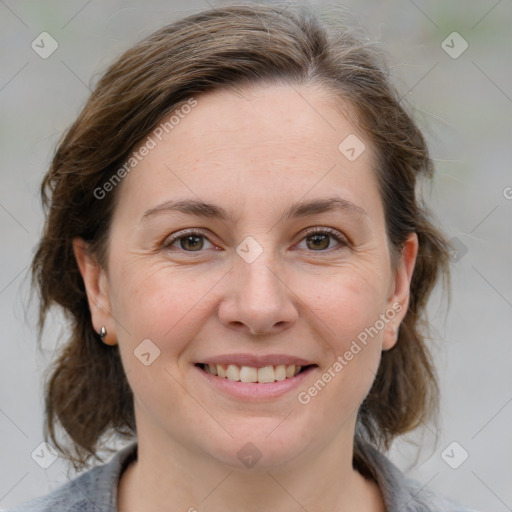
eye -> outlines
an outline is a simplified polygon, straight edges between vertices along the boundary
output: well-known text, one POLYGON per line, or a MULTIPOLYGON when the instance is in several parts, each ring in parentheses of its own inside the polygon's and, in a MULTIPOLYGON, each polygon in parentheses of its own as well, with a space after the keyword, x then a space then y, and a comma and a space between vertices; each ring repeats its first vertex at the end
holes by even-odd
POLYGON ((175 249, 182 250, 186 252, 200 252, 204 247, 206 241, 213 246, 211 243, 202 232, 195 230, 184 230, 186 231, 181 231, 174 234, 169 237, 164 241, 163 246, 166 249, 175 249), (175 247, 176 243, 178 243, 179 247, 175 247))
POLYGON ((325 252, 326 249, 330 248, 332 238, 341 246, 337 250, 348 245, 346 238, 339 232, 330 228, 312 228, 306 232, 306 237, 302 239, 305 241, 307 248, 315 252, 325 252))
MULTIPOLYGON (((170 250, 181 250, 189 253, 194 252, 200 252, 205 248, 205 241, 211 245, 210 249, 216 247, 211 243, 203 232, 193 229, 189 230, 184 230, 171 235, 163 243, 164 248, 170 250)), ((305 241, 307 249, 314 252, 331 252, 326 250, 330 248, 332 239, 339 244, 338 250, 349 245, 345 237, 339 232, 330 228, 312 228, 306 231, 306 236, 301 240, 305 241)))

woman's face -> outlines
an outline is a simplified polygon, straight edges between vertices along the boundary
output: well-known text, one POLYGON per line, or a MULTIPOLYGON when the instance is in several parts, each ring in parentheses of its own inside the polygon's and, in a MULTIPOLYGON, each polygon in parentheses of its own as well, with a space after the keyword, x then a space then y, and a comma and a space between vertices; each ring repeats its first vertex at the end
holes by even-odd
POLYGON ((150 438, 211 461, 249 467, 258 459, 258 468, 302 461, 333 446, 351 448, 357 411, 374 380, 382 350, 393 347, 396 329, 406 312, 409 284, 417 248, 415 235, 409 238, 396 269, 391 264, 383 207, 374 170, 375 157, 371 143, 339 110, 332 95, 319 87, 257 86, 239 95, 224 90, 195 97, 198 103, 163 137, 152 136, 154 143, 116 190, 118 201, 111 225, 107 270, 95 265, 93 260, 81 261, 95 328, 105 325, 111 339, 117 340, 126 374, 134 394, 139 442, 150 438))

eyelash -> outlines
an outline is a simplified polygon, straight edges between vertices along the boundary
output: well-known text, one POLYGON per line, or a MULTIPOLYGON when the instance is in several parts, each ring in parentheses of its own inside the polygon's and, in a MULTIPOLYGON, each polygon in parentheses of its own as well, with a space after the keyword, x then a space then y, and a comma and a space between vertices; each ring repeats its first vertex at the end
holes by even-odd
MULTIPOLYGON (((311 250, 310 253, 329 253, 350 245, 345 237, 339 232, 331 228, 310 228, 304 232, 304 237, 299 241, 303 240, 309 236, 317 234, 327 234, 342 246, 335 250, 331 248, 324 250, 317 251, 311 250)), ((203 237, 212 243, 208 238, 205 233, 197 229, 190 229, 178 232, 165 239, 163 246, 164 249, 172 250, 172 244, 188 236, 194 235, 203 237)), ((194 251, 187 251, 178 247, 178 250, 190 254, 199 253, 203 252, 202 250, 194 251)))

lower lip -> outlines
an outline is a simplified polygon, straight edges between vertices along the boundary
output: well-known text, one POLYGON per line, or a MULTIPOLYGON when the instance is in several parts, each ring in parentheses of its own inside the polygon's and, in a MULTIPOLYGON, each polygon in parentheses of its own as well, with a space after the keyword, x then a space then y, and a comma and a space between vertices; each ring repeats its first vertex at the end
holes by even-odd
POLYGON ((226 378, 215 376, 205 371, 197 366, 193 368, 211 385, 223 393, 246 400, 252 401, 271 400, 277 398, 298 388, 308 376, 313 371, 318 367, 312 366, 301 372, 295 376, 281 381, 276 381, 272 383, 247 383, 239 381, 232 381, 226 378))

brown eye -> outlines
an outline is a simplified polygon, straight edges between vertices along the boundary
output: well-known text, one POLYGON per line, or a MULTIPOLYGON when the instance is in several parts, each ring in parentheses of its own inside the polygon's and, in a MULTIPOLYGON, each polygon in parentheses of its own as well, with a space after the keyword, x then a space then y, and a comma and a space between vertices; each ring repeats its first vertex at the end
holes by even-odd
POLYGON ((173 251, 194 252, 202 252, 203 249, 207 249, 208 247, 205 242, 213 247, 213 245, 203 233, 196 231, 181 231, 168 237, 163 244, 163 247, 167 250, 173 251))
POLYGON ((331 248, 331 242, 334 240, 337 244, 339 246, 332 251, 340 249, 349 245, 345 237, 337 231, 330 228, 318 228, 309 230, 303 240, 306 246, 307 250, 315 252, 333 252, 326 250, 331 248))
POLYGON ((309 238, 309 243, 306 241, 307 247, 313 250, 324 250, 328 248, 330 244, 330 240, 331 236, 326 234, 317 234, 306 237, 307 241, 309 238))
POLYGON ((187 235, 178 239, 180 243, 179 244, 181 248, 187 251, 194 251, 202 249, 204 242, 204 238, 201 234, 200 236, 194 235, 187 235))

